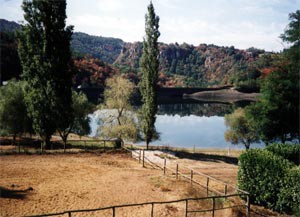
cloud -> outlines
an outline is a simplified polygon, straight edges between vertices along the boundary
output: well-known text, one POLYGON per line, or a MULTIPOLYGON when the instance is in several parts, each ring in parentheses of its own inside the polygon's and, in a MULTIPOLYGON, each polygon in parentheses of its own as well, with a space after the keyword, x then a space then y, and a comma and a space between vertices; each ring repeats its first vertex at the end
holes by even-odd
MULTIPOLYGON (((279 37, 288 23, 288 14, 297 10, 296 5, 300 5, 300 0, 255 0, 251 1, 245 0, 214 0, 206 1, 192 0, 188 1, 180 0, 153 0, 156 12, 160 17, 160 28, 161 36, 159 40, 166 43, 183 42, 196 45, 201 43, 214 44, 222 46, 234 46, 238 48, 244 49, 252 46, 269 50, 279 51, 283 49, 279 37)), ((75 26, 75 31, 81 31, 90 34, 121 38, 125 41, 131 42, 136 41, 142 41, 144 34, 144 17, 150 0, 90 0, 86 1, 78 0, 68 0, 67 10, 68 18, 67 23, 75 26)), ((0 0, 1 5, 0 16, 2 18, 15 21, 22 20, 23 13, 20 7, 22 0, 9 0, 11 1, 0 0)))
POLYGON ((111 37, 117 37, 122 39, 126 41, 132 41, 132 39, 141 40, 143 36, 143 23, 141 20, 137 20, 133 21, 125 18, 121 18, 108 16, 98 16, 85 14, 78 16, 70 17, 70 18, 75 26, 75 31, 83 31, 88 32, 91 34, 104 36, 111 37))

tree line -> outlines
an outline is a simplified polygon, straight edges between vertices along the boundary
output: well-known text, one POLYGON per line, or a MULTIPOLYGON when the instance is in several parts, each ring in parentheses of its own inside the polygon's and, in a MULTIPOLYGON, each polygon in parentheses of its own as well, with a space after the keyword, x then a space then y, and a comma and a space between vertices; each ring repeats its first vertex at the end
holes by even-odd
POLYGON ((300 45, 300 12, 299 10, 289 15, 290 22, 286 30, 280 37, 284 42, 288 42, 290 47, 283 51, 282 55, 273 57, 272 61, 268 61, 271 65, 272 69, 266 77, 261 80, 261 95, 257 102, 243 109, 238 109, 229 115, 225 116, 225 120, 226 124, 229 128, 225 135, 226 140, 236 144, 241 143, 245 145, 246 149, 249 149, 251 143, 261 140, 267 144, 279 141, 283 143, 288 141, 300 143, 299 120, 299 85, 300 53, 299 49, 300 45))
MULTIPOLYGON (((69 133, 84 135, 89 134, 90 128, 88 115, 93 109, 84 94, 75 92, 72 88, 72 80, 73 76, 70 43, 73 32, 73 26, 66 26, 66 0, 59 1, 53 0, 34 0, 30 1, 23 1, 22 6, 26 22, 17 33, 18 43, 18 53, 22 70, 21 81, 17 82, 12 80, 0 88, 0 131, 2 135, 12 134, 14 139, 24 133, 37 134, 42 140, 41 148, 51 149, 51 138, 54 133, 58 133, 62 137, 65 149, 69 133)), ((157 110, 157 95, 156 90, 158 75, 158 47, 157 40, 159 36, 158 26, 159 18, 155 15, 154 8, 151 1, 146 18, 146 36, 144 42, 144 58, 142 70, 145 75, 140 86, 143 97, 143 103, 147 105, 141 114, 144 125, 143 130, 148 144, 153 137, 155 117, 157 110)), ((100 132, 104 135, 121 139, 128 137, 132 138, 137 134, 134 127, 135 120, 133 120, 128 103, 134 88, 132 83, 119 75, 106 80, 107 87, 105 91, 105 100, 103 108, 116 109, 116 115, 109 125, 103 125, 100 132)))

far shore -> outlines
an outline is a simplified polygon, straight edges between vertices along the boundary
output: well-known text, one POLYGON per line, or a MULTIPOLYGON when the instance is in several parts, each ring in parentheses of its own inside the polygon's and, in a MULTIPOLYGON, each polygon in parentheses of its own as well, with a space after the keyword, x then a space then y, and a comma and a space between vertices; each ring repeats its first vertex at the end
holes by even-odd
POLYGON ((256 101, 260 94, 258 93, 245 93, 232 89, 223 89, 221 90, 203 91, 194 93, 192 94, 185 94, 184 93, 183 98, 188 99, 193 99, 201 101, 205 101, 210 102, 210 101, 229 102, 248 101, 256 101))

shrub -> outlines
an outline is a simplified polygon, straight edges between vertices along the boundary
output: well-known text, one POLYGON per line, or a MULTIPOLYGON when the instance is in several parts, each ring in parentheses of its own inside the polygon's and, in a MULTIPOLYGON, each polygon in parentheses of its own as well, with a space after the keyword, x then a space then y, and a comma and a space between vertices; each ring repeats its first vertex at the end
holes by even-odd
POLYGON ((250 194, 250 201, 253 203, 262 205, 272 209, 276 208, 278 197, 280 190, 283 186, 283 182, 286 172, 294 165, 280 156, 274 154, 266 150, 258 149, 252 149, 242 154, 239 159, 238 184, 239 188, 248 191, 250 194))
POLYGON ((298 165, 300 164, 300 145, 298 144, 273 144, 266 147, 267 150, 288 160, 298 165))
POLYGON ((284 180, 284 185, 279 194, 276 209, 282 212, 292 213, 296 215, 296 216, 300 216, 300 166, 295 166, 287 172, 287 173, 284 180))

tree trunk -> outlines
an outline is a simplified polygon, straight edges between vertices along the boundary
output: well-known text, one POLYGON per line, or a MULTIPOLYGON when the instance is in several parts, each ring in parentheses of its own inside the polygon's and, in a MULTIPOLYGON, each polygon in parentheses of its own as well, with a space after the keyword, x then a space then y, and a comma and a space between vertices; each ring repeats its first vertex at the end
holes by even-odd
POLYGON ((146 148, 148 151, 149 148, 149 144, 150 142, 147 138, 146 141, 146 148))
POLYGON ((248 140, 246 143, 245 141, 245 145, 244 143, 246 150, 247 151, 248 151, 250 147, 250 142, 248 140))
POLYGON ((122 147, 123 141, 121 138, 118 138, 115 142, 115 146, 117 149, 122 147))
POLYGON ((65 136, 61 139, 63 139, 64 147, 64 153, 66 153, 67 137, 68 136, 65 136))
POLYGON ((47 135, 46 136, 44 142, 45 143, 45 147, 46 149, 50 149, 51 147, 51 141, 50 140, 51 136, 47 135))
POLYGON ((11 145, 15 145, 16 143, 16 134, 14 134, 13 137, 13 144, 11 145))

